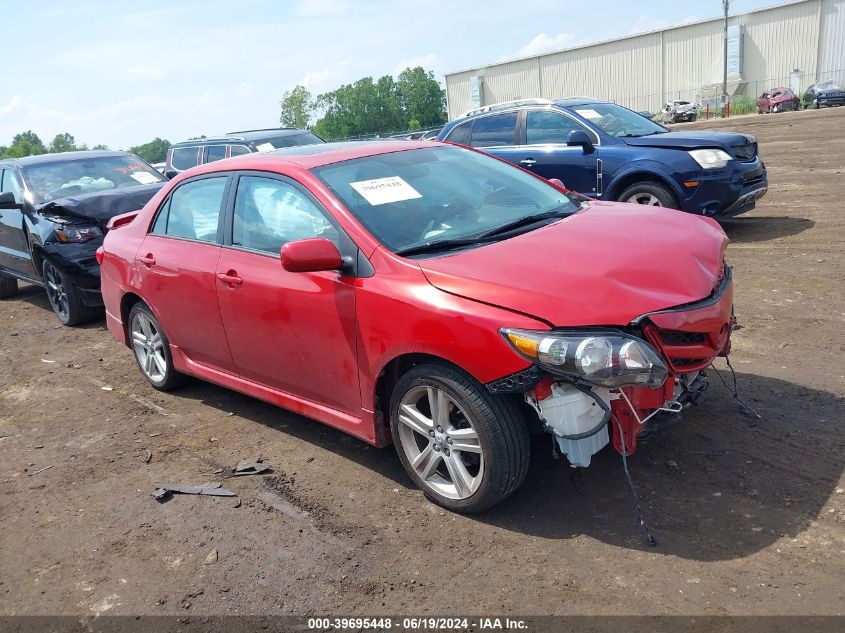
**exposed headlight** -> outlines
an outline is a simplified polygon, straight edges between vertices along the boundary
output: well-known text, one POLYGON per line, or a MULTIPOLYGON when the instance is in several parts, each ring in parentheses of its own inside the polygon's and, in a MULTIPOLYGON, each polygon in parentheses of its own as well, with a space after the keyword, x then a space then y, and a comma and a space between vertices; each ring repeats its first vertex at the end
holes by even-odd
POLYGON ((85 242, 103 235, 102 230, 97 226, 83 226, 77 227, 69 226, 65 226, 60 229, 56 229, 56 234, 59 240, 63 242, 74 242, 78 243, 85 242))
POLYGON ((667 378, 667 368, 655 350, 645 341, 620 332, 598 332, 533 331, 502 328, 500 332, 517 353, 551 373, 563 377, 587 382, 608 388, 632 385, 639 385, 654 388, 661 386, 667 378))
POLYGON ((725 167, 732 158, 727 152, 719 149, 700 149, 687 152, 703 169, 712 169, 725 167))

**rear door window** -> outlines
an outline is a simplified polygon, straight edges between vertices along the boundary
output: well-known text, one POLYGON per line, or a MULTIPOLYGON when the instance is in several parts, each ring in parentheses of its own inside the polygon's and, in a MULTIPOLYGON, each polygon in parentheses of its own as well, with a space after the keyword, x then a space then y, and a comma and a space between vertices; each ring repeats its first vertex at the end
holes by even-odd
POLYGON ((502 114, 484 117, 476 120, 472 130, 471 139, 471 147, 486 147, 508 145, 513 145, 518 113, 516 112, 502 114))
POLYGON ((154 224, 152 233, 206 242, 216 242, 222 202, 228 176, 217 176, 189 181, 176 188, 162 207, 154 224))
POLYGON ((230 156, 234 157, 235 156, 251 153, 250 149, 244 145, 230 145, 230 156))
POLYGON ((183 147, 181 148, 175 148, 172 153, 171 160, 171 164, 174 169, 181 171, 188 169, 197 165, 198 163, 199 147, 183 147))
POLYGON ((210 145, 206 147, 206 155, 205 162, 208 163, 226 158, 226 145, 210 145))

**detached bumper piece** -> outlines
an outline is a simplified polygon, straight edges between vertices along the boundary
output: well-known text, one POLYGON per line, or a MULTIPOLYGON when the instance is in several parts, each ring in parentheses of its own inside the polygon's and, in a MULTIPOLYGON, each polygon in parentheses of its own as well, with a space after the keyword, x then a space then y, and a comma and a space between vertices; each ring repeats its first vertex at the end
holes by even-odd
POLYGON ((80 243, 47 242, 43 244, 42 249, 45 258, 75 285, 79 288, 84 303, 89 306, 98 307, 103 305, 100 293, 100 267, 95 256, 97 248, 102 245, 103 239, 99 238, 80 243))

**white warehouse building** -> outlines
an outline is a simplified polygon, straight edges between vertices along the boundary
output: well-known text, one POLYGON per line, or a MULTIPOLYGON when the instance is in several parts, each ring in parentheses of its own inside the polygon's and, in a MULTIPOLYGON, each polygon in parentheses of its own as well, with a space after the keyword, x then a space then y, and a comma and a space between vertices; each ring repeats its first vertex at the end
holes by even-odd
MULTIPOLYGON (((659 111, 666 100, 679 99, 704 102, 715 101, 721 95, 723 75, 724 19, 715 18, 631 36, 445 74, 449 120, 472 108, 499 102, 535 97, 554 99, 575 96, 588 96, 616 102, 635 110, 659 111)), ((786 85, 800 93, 815 82, 831 80, 841 84, 845 79, 845 0, 799 0, 773 7, 729 16, 728 24, 728 93, 731 99, 755 99, 762 91, 786 85)))

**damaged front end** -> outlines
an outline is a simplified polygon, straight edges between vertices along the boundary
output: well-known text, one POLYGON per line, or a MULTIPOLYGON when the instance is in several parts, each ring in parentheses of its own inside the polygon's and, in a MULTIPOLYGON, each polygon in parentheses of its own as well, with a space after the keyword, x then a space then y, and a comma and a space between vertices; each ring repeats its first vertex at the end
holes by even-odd
POLYGON ((42 257, 53 265, 81 291, 82 301, 89 306, 103 306, 100 294, 100 271, 96 256, 97 249, 102 246, 108 223, 113 217, 140 209, 160 190, 163 182, 126 189, 117 189, 57 199, 36 207, 36 212, 51 225, 53 230, 40 245, 42 257))
POLYGON ((702 301, 640 316, 624 328, 563 329, 546 331, 502 330, 502 335, 515 351, 533 363, 526 370, 486 385, 492 393, 522 393, 527 403, 535 410, 544 429, 553 436, 556 449, 566 455, 572 467, 587 467, 594 454, 612 441, 616 451, 626 457, 636 450, 638 440, 644 440, 662 428, 679 421, 682 409, 698 402, 708 385, 706 370, 716 357, 729 355, 730 335, 735 323, 732 308, 732 284, 730 268, 726 266, 711 296, 702 301))

